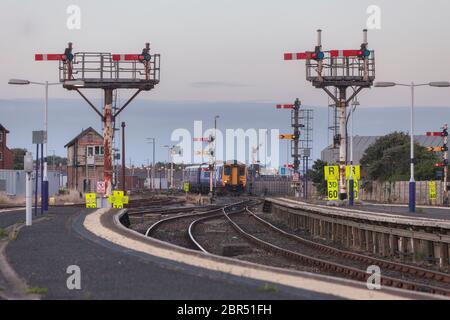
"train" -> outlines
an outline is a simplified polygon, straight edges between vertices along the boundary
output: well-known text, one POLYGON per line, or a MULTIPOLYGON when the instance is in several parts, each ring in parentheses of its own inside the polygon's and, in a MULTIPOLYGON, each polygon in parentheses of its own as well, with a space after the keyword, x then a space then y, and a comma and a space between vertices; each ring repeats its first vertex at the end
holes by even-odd
MULTIPOLYGON (((215 173, 212 181, 216 194, 240 194, 244 192, 247 184, 247 168, 245 164, 235 160, 231 160, 215 166, 215 173)), ((207 194, 210 190, 210 178, 211 170, 209 164, 203 164, 201 165, 195 165, 189 166, 184 169, 184 176, 183 181, 189 184, 189 191, 207 194)))

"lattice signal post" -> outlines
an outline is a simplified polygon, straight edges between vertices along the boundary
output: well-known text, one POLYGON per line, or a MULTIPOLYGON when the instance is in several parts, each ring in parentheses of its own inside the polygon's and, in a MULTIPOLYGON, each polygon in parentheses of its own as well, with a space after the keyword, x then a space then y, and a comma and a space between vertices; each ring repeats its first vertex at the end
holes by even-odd
MULTIPOLYGON (((304 184, 303 191, 304 197, 307 198, 307 175, 308 161, 312 153, 312 132, 313 110, 301 108, 301 103, 299 99, 296 99, 294 104, 279 104, 275 107, 278 109, 291 109, 291 126, 293 129, 293 134, 281 134, 279 139, 292 140, 291 149, 291 155, 294 159, 293 165, 286 164, 287 167, 293 169, 295 174, 300 175, 300 158, 303 157, 303 180, 304 184)), ((299 189, 299 185, 300 181, 296 181, 296 189, 299 189)))
POLYGON ((150 91, 159 83, 160 73, 160 54, 150 54, 150 44, 146 43, 140 54, 114 54, 102 52, 81 52, 73 53, 72 43, 69 43, 63 54, 35 54, 35 61, 45 61, 50 60, 59 61, 59 75, 60 81, 67 90, 76 90, 82 97, 102 119, 104 143, 104 177, 106 196, 110 196, 112 192, 112 179, 113 175, 112 154, 113 124, 115 119, 141 91, 150 91), (113 97, 113 91, 118 89, 136 89, 135 93, 114 113, 112 109, 113 97), (99 111, 89 99, 80 91, 82 89, 102 89, 104 93, 104 101, 103 112, 99 111))
POLYGON ((435 166, 437 168, 443 168, 443 180, 444 184, 443 197, 443 204, 449 206, 449 195, 450 187, 448 184, 448 167, 449 163, 448 144, 448 138, 449 134, 448 129, 448 124, 443 124, 442 131, 434 132, 427 132, 426 135, 429 136, 433 136, 442 137, 443 141, 442 142, 442 146, 432 147, 427 148, 427 151, 432 152, 437 152, 442 153, 442 162, 436 163, 435 166))
POLYGON ((375 52, 368 49, 367 34, 367 30, 363 30, 363 41, 359 49, 353 50, 336 50, 322 51, 321 30, 317 30, 317 44, 314 50, 300 53, 284 53, 284 60, 306 60, 306 79, 311 82, 313 86, 324 90, 338 106, 339 110, 339 137, 337 137, 339 142, 339 155, 340 177, 339 183, 340 191, 340 199, 344 201, 347 197, 347 190, 345 170, 346 162, 347 145, 346 128, 347 107, 352 100, 362 89, 371 87, 375 78, 375 52), (349 97, 347 97, 347 89, 350 87, 353 91, 349 97), (331 86, 337 89, 337 94, 330 90, 331 86))

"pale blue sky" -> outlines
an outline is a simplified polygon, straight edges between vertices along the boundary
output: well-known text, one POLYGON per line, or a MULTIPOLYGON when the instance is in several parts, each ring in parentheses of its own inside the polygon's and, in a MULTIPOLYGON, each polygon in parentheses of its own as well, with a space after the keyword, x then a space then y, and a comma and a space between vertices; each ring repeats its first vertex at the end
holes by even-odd
MULTIPOLYGON (((27 97, 40 97, 39 88, 12 88, 6 84, 9 77, 23 77, 39 80, 57 80, 57 66, 53 62, 34 62, 33 54, 37 52, 61 53, 69 39, 74 43, 75 51, 88 51, 139 52, 146 41, 150 41, 154 50, 162 54, 162 82, 154 92, 143 94, 140 99, 223 101, 286 101, 298 96, 309 104, 322 105, 327 104, 324 93, 311 87, 305 80, 305 68, 303 62, 284 62, 282 52, 311 50, 315 43, 315 30, 322 27, 324 49, 340 49, 357 48, 361 42, 361 31, 364 27, 368 16, 366 10, 369 5, 378 5, 381 9, 381 30, 369 31, 369 46, 377 52, 377 80, 415 81, 450 80, 450 43, 448 36, 450 29, 450 2, 446 0, 395 0, 344 0, 301 1, 291 0, 272 1, 262 0, 132 0, 127 1, 85 0, 23 0, 1 0, 0 5, 1 58, 0 95, 4 98, 27 97), (67 14, 66 9, 71 3, 81 7, 81 30, 68 30, 66 26, 67 14), (200 86, 195 83, 218 82, 211 86, 200 86)), ((401 87, 382 93, 376 89, 364 93, 362 102, 367 105, 404 105, 407 94, 403 95, 401 87)), ((418 105, 448 106, 449 90, 423 88, 417 98, 418 105)), ((74 93, 54 88, 51 96, 65 98, 76 97, 74 93)))
MULTIPOLYGON (((30 146, 30 132, 42 126, 43 88, 34 86, 12 86, 7 84, 9 78, 26 78, 36 81, 58 81, 57 62, 34 62, 34 53, 62 53, 67 43, 72 40, 75 51, 109 51, 115 53, 139 53, 146 41, 152 42, 152 50, 162 55, 161 82, 153 91, 142 93, 123 114, 123 119, 130 122, 128 136, 134 142, 127 151, 137 164, 145 162, 149 156, 143 136, 157 136, 161 144, 168 144, 171 131, 181 126, 190 129, 194 120, 203 120, 209 123, 215 114, 221 114, 221 125, 230 128, 277 128, 288 130, 289 116, 270 108, 276 102, 288 103, 299 97, 306 105, 318 107, 328 105, 327 96, 321 90, 315 89, 306 81, 304 62, 283 62, 283 53, 310 50, 315 46, 317 28, 323 29, 323 50, 359 48, 368 15, 365 11, 370 4, 381 7, 381 30, 369 30, 369 47, 376 51, 377 81, 421 82, 450 80, 450 0, 333 0, 311 1, 287 0, 274 1, 262 0, 55 0, 0 0, 0 95, 1 105, 12 112, 0 117, 0 122, 11 130, 10 147, 30 146), (81 30, 67 30, 67 7, 73 4, 81 7, 81 30), (221 102, 211 109, 207 102, 221 102), (26 104, 17 99, 30 99, 26 104), (258 112, 259 101, 260 105, 264 112, 258 112), (230 110, 225 106, 230 101, 230 110)), ((372 109, 358 114, 360 126, 354 130, 359 134, 384 134, 396 129, 407 131, 409 124, 408 109, 401 108, 404 112, 392 112, 386 107, 409 106, 410 98, 407 88, 367 89, 360 96, 361 108, 380 108, 380 113, 372 109)), ((50 149, 56 149, 58 154, 64 154, 63 145, 82 129, 90 125, 100 128, 100 121, 76 93, 53 86, 50 90, 50 149)), ((431 130, 450 118, 450 89, 417 88, 416 102, 419 107, 447 107, 439 113, 429 113, 424 108, 416 119, 418 131, 431 130)), ((315 158, 327 142, 327 119, 325 110, 317 110, 315 120, 315 158)), ((92 90, 87 93, 91 98, 101 98, 101 91, 92 90)), ((131 93, 121 92, 121 102, 131 93)), ((165 159, 162 151, 157 158, 165 159)))

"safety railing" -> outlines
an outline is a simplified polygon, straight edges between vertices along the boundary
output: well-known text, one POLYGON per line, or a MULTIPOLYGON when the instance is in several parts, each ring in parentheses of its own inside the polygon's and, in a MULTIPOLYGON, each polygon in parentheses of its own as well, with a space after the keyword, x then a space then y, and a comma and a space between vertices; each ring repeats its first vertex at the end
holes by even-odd
POLYGON ((112 53, 94 52, 79 52, 75 53, 72 61, 65 61, 61 60, 59 66, 59 73, 60 81, 75 80, 105 82, 147 82, 158 83, 160 76, 160 54, 155 54, 151 55, 151 60, 126 60, 114 61, 112 53))
POLYGON ((325 56, 322 61, 310 60, 306 60, 306 77, 308 81, 321 81, 321 77, 325 81, 340 81, 345 80, 359 82, 372 82, 375 78, 375 52, 370 50, 370 54, 366 59, 358 57, 331 56, 330 52, 324 52, 325 56))

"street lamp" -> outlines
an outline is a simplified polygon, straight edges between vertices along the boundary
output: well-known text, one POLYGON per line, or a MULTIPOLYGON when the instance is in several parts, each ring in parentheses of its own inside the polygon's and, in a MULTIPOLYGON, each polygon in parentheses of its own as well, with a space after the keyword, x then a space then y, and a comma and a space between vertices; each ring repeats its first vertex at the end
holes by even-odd
POLYGON ((214 116, 214 154, 211 173, 210 174, 210 190, 212 194, 212 198, 214 198, 216 191, 215 176, 216 165, 217 159, 217 121, 220 117, 221 116, 218 115, 214 116))
POLYGON ((150 144, 150 143, 153 144, 153 150, 152 157, 153 155, 152 164, 152 175, 151 188, 154 189, 155 189, 155 187, 153 183, 154 178, 155 174, 154 168, 155 164, 155 138, 147 138, 148 141, 146 142, 150 144))
MULTIPOLYGON (((10 79, 7 84, 14 85, 29 85, 31 84, 45 86, 45 98, 44 121, 44 128, 45 132, 44 151, 45 155, 44 159, 43 182, 43 187, 41 191, 43 209, 46 211, 48 210, 48 174, 47 170, 48 144, 48 87, 55 85, 60 85, 60 82, 51 83, 47 81, 43 82, 35 82, 27 80, 21 79, 10 79)), ((80 85, 82 84, 77 82, 75 85, 80 85)))
POLYGON ((349 187, 349 205, 353 207, 354 201, 354 189, 353 168, 353 135, 354 137, 353 128, 353 115, 356 108, 360 104, 356 97, 355 97, 352 104, 353 106, 350 111, 350 162, 350 166, 349 187))
POLYGON ((163 147, 168 148, 168 161, 170 161, 170 167, 167 168, 169 173, 168 182, 168 190, 169 188, 169 180, 170 182, 170 189, 172 189, 172 182, 173 164, 171 152, 173 147, 172 147, 168 145, 164 145, 163 147))
POLYGON ((414 99, 415 87, 427 86, 436 87, 450 87, 450 82, 443 81, 441 82, 432 82, 421 84, 416 84, 412 81, 411 84, 402 84, 394 82, 376 82, 373 87, 389 87, 400 86, 409 87, 411 90, 411 104, 410 127, 410 170, 409 197, 409 212, 415 212, 415 199, 416 185, 414 175, 414 112, 414 99))

